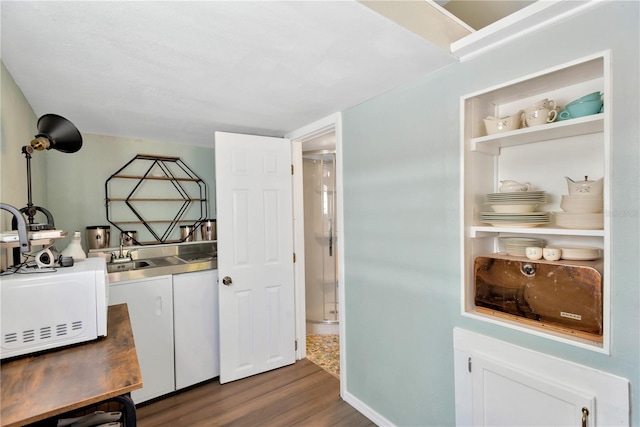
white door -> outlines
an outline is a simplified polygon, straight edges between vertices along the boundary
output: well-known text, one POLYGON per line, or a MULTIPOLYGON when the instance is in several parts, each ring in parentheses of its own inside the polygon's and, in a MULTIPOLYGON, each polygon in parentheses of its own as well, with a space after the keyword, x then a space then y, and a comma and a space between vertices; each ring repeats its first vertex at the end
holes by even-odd
POLYGON ((290 140, 285 139, 215 132, 216 188, 220 321, 220 384, 295 363, 295 328, 293 262, 293 232, 291 158, 290 140))

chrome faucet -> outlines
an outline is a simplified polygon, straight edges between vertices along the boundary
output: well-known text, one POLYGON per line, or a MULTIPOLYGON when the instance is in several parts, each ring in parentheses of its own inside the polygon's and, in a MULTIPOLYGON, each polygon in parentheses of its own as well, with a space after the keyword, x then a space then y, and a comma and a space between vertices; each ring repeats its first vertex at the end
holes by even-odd
POLYGON ((119 252, 119 257, 117 258, 121 259, 124 258, 123 247, 123 237, 121 233, 120 237, 119 252))
POLYGON ((130 261, 131 260, 130 255, 131 251, 129 251, 125 256, 124 246, 124 242, 122 234, 120 237, 119 249, 117 257, 116 254, 112 252, 111 255, 111 262, 113 263, 130 261))

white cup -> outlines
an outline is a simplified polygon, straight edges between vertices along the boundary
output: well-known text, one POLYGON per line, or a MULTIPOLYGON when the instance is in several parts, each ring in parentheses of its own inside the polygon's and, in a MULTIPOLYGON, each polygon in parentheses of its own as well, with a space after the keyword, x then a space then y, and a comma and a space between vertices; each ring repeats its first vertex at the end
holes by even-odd
POLYGON ((525 252, 526 257, 531 260, 538 260, 542 258, 543 254, 543 249, 540 247, 526 247, 525 252))
POLYGON ((543 249, 543 256, 545 260, 552 261, 556 261, 560 259, 561 257, 561 249, 559 248, 548 247, 543 249))
POLYGON ((542 108, 527 112, 523 115, 522 122, 522 127, 531 127, 555 121, 557 117, 557 111, 553 109, 542 108))
POLYGON ((537 102, 526 108, 525 108, 524 112, 527 113, 537 110, 543 109, 556 110, 557 106, 554 100, 549 100, 546 98, 537 102))

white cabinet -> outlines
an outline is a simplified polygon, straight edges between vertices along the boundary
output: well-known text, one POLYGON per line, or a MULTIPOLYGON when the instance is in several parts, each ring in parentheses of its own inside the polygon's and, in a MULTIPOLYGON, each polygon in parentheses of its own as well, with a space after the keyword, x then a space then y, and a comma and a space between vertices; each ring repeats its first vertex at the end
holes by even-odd
POLYGON ((608 352, 610 336, 609 330, 610 260, 609 242, 610 216, 610 152, 611 92, 609 51, 598 54, 461 97, 461 139, 463 159, 461 163, 462 287, 462 314, 467 316, 602 352, 608 352), (475 303, 474 262, 477 257, 499 253, 499 237, 532 237, 544 240, 547 245, 577 245, 601 248, 603 257, 594 263, 602 275, 602 334, 597 336, 573 333, 565 328, 554 328, 541 322, 509 316, 496 316, 479 309, 475 303), (536 207, 537 211, 562 212, 560 205, 563 195, 568 194, 565 175, 577 180, 604 178, 604 226, 599 229, 562 228, 556 225, 551 214, 551 223, 538 226, 484 223, 481 213, 492 211, 485 203, 485 194, 499 192, 500 181, 509 180, 531 183, 532 189, 546 191, 548 203, 536 207), (603 92, 604 112, 583 117, 488 135, 482 120, 488 116, 502 117, 512 115, 545 98, 554 100, 560 107, 582 96, 596 91, 603 92))
POLYGON ((111 283, 109 305, 127 303, 143 380, 143 388, 132 392, 132 398, 136 404, 215 377, 219 375, 219 347, 217 269, 111 283))
POLYGON ((216 269, 190 273, 173 275, 175 359, 175 370, 176 390, 219 376, 220 371, 219 362, 218 300, 218 291, 217 287, 218 273, 216 269))
POLYGON ((622 426, 629 425, 630 404, 629 383, 627 379, 572 362, 459 328, 453 328, 456 426, 581 426, 622 426), (581 423, 585 415, 585 424, 581 423))
POLYGON ((172 275, 166 275, 152 278, 110 283, 109 305, 127 303, 139 362, 143 379, 143 388, 132 392, 132 398, 136 404, 171 392, 175 390, 174 373, 174 345, 173 322, 172 285, 172 275))

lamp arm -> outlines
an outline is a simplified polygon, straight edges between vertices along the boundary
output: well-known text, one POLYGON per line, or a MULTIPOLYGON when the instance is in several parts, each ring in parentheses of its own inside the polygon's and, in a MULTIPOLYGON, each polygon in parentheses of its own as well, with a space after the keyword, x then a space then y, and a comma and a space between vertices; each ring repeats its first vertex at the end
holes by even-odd
POLYGON ((32 190, 31 167, 31 155, 34 151, 34 147, 27 145, 22 147, 22 152, 25 156, 26 160, 27 186, 27 194, 28 200, 27 207, 28 211, 27 212, 29 219, 29 224, 33 224, 33 218, 35 215, 35 210, 31 209, 33 205, 32 200, 32 190))

